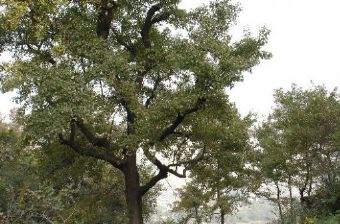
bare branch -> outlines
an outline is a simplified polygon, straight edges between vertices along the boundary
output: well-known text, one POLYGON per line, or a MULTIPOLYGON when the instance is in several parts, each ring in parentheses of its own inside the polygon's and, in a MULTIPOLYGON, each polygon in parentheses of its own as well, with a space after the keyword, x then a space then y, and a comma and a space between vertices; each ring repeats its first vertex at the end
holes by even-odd
POLYGON ((158 183, 159 181, 168 177, 168 173, 170 173, 180 178, 185 178, 186 176, 186 169, 184 169, 182 174, 178 173, 177 171, 173 170, 168 166, 164 165, 161 161, 154 156, 148 151, 145 150, 144 153, 145 155, 159 170, 158 174, 151 178, 148 182, 148 183, 140 187, 140 194, 143 195, 148 192, 149 188, 150 189, 158 183))
POLYGON ((187 169, 185 168, 182 173, 183 174, 178 173, 177 171, 173 170, 168 167, 168 172, 180 178, 186 178, 186 173, 187 169))
POLYGON ((152 25, 153 24, 152 21, 154 14, 161 9, 161 5, 160 4, 156 4, 151 7, 147 13, 144 24, 142 28, 141 33, 143 43, 146 48, 150 48, 151 47, 151 43, 149 35, 152 25))
POLYGON ((123 165, 119 160, 118 162, 113 154, 103 150, 97 149, 99 148, 89 147, 83 147, 76 143, 76 142, 68 140, 65 139, 61 133, 59 135, 59 140, 61 144, 69 146, 72 149, 79 154, 83 156, 86 156, 94 158, 108 162, 118 169, 122 169, 123 165))
POLYGON ((150 179, 148 183, 140 187, 140 195, 142 196, 148 192, 152 187, 156 185, 159 181, 168 177, 168 172, 164 169, 160 170, 159 169, 159 173, 150 179))
MULTIPOLYGON (((159 173, 149 180, 150 181, 139 189, 142 195, 144 194, 161 180, 167 177, 169 173, 174 175, 180 178, 186 178, 186 172, 189 167, 184 168, 182 173, 180 173, 175 170, 171 169, 171 167, 177 167, 183 165, 189 165, 198 161, 203 158, 203 156, 205 149, 203 149, 201 153, 199 153, 196 157, 189 161, 184 162, 177 164, 164 165, 160 160, 156 158, 156 156, 151 154, 149 150, 144 150, 144 154, 150 162, 151 162, 159 169, 159 173)), ((175 133, 175 129, 180 125, 186 116, 199 110, 207 100, 205 98, 199 97, 194 107, 191 108, 179 114, 169 127, 166 128, 161 134, 158 141, 162 141, 171 134, 175 133)), ((152 142, 149 146, 153 146, 156 143, 152 142)))

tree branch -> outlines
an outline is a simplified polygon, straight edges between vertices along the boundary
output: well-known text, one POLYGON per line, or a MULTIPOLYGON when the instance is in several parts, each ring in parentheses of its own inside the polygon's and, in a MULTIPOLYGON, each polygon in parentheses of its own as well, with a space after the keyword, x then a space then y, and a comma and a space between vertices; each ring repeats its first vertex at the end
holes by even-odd
POLYGON ((145 19, 144 24, 142 28, 141 33, 143 43, 146 48, 150 48, 151 47, 150 32, 153 24, 166 20, 170 15, 169 13, 165 13, 155 16, 156 12, 157 12, 162 9, 161 8, 162 4, 160 3, 154 5, 148 10, 147 15, 145 19))
POLYGON ((161 180, 166 178, 168 177, 168 173, 170 173, 180 178, 185 178, 186 176, 186 169, 184 169, 183 174, 181 174, 176 171, 175 171, 164 165, 157 159, 156 160, 158 165, 154 164, 159 168, 159 170, 158 174, 153 177, 144 185, 140 187, 140 195, 142 196, 145 194, 161 180))
POLYGON ((123 106, 127 113, 127 133, 128 135, 133 133, 134 132, 134 128, 132 126, 135 120, 135 115, 131 109, 127 101, 123 99, 120 100, 122 106, 123 106))
POLYGON ((189 160, 181 162, 169 164, 168 167, 174 167, 183 166, 187 166, 185 165, 189 166, 189 167, 186 167, 190 169, 190 166, 191 165, 200 161, 203 159, 206 151, 206 147, 204 146, 202 150, 193 158, 189 160))
POLYGON ((149 151, 144 151, 145 156, 156 166, 159 170, 158 174, 153 177, 144 185, 140 187, 140 194, 143 195, 146 193, 161 180, 166 178, 168 177, 168 173, 170 173, 180 178, 185 178, 186 176, 186 170, 185 168, 182 174, 181 174, 176 171, 171 169, 170 167, 163 164, 162 164, 160 160, 150 154, 149 151))
MULTIPOLYGON (((158 183, 161 180, 167 177, 169 172, 170 173, 180 178, 185 178, 186 176, 187 167, 185 167, 182 173, 179 173, 175 170, 171 169, 172 165, 173 166, 187 165, 192 163, 197 162, 202 159, 206 148, 203 148, 202 153, 199 154, 194 158, 190 161, 184 162, 180 164, 175 164, 165 165, 158 159, 147 150, 144 150, 144 154, 150 162, 151 162, 159 169, 159 173, 149 180, 149 182, 140 188, 141 196, 149 191, 148 190, 158 183)), ((179 126, 186 116, 199 110, 207 100, 205 98, 199 97, 194 107, 187 110, 179 114, 169 127, 166 128, 161 134, 158 140, 162 141, 169 135, 174 133, 175 129, 179 126)), ((152 142, 151 145, 155 145, 152 142)))
MULTIPOLYGON (((59 141, 61 144, 69 146, 72 149, 79 154, 83 156, 93 157, 94 158, 108 162, 118 169, 122 169, 123 167, 124 161, 117 158, 113 153, 103 149, 92 147, 83 147, 75 141, 77 123, 80 123, 73 118, 70 122, 70 129, 69 140, 65 139, 63 135, 59 132, 59 141)), ((80 131, 85 135, 89 135, 85 137, 95 146, 99 146, 94 144, 96 140, 94 136, 83 124, 80 124, 83 125, 80 129, 84 129, 80 131), (91 138, 94 142, 93 144, 90 140, 91 138)))
POLYGON ((147 13, 144 24, 142 28, 141 33, 143 43, 146 48, 150 48, 151 47, 151 43, 149 34, 152 26, 153 25, 152 20, 155 13, 161 9, 161 4, 159 3, 160 4, 153 5, 149 10, 147 13))
POLYGON ((75 120, 75 122, 79 128, 80 130, 85 136, 90 143, 94 146, 100 147, 104 147, 104 148, 108 149, 112 148, 111 144, 109 142, 106 138, 101 138, 97 137, 87 128, 85 124, 84 124, 82 119, 79 118, 75 120))
POLYGON ((159 170, 159 173, 150 179, 149 182, 144 185, 140 187, 140 195, 143 196, 145 194, 161 180, 167 178, 168 176, 168 172, 166 170, 162 169, 163 170, 159 170))
POLYGON ((26 45, 28 49, 29 50, 33 53, 38 55, 42 60, 51 64, 51 65, 55 65, 56 63, 55 59, 53 59, 51 52, 50 52, 46 50, 47 51, 41 51, 43 50, 33 48, 30 44, 27 43, 26 45))
POLYGON ((108 38, 112 20, 113 20, 113 13, 114 9, 118 6, 116 1, 110 0, 101 0, 97 20, 96 32, 98 37, 100 37, 104 39, 107 39, 108 38))
POLYGON ((158 88, 160 83, 161 83, 161 78, 159 78, 155 80, 155 83, 152 90, 151 91, 150 97, 146 100, 145 105, 146 108, 150 108, 149 107, 153 100, 156 96, 156 92, 158 88))
POLYGON ((114 29, 112 29, 116 39, 117 43, 124 47, 125 47, 125 49, 129 51, 132 57, 135 57, 137 52, 137 50, 135 46, 130 42, 125 41, 123 36, 121 35, 113 28, 114 29))
POLYGON ((167 128, 163 130, 158 140, 161 141, 162 141, 168 137, 169 135, 173 134, 175 130, 182 122, 186 116, 193 113, 198 111, 205 102, 206 100, 205 98, 199 97, 194 107, 188 109, 181 113, 177 113, 179 114, 177 116, 167 128))

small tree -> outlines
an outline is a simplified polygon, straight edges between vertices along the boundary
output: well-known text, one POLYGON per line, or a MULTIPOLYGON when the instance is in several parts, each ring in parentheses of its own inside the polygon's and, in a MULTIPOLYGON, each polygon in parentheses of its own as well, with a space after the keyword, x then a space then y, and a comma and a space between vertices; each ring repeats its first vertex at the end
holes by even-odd
POLYGON ((281 195, 283 188, 288 187, 289 193, 289 198, 288 203, 291 210, 293 206, 293 201, 292 188, 296 187, 299 191, 301 204, 304 208, 309 209, 313 208, 312 196, 318 188, 326 183, 334 183, 337 178, 337 171, 339 168, 339 149, 340 119, 340 105, 339 96, 336 90, 330 92, 321 86, 317 86, 312 89, 304 90, 293 85, 292 89, 285 92, 281 89, 276 91, 275 96, 276 106, 273 112, 258 130, 257 135, 261 149, 261 153, 260 167, 265 178, 276 185, 277 189, 277 196, 276 200, 279 206, 281 220, 283 216, 282 199, 281 195))
POLYGON ((197 161, 196 155, 202 155, 203 148, 211 144, 210 134, 228 126, 228 119, 230 108, 224 89, 232 86, 236 82, 242 80, 242 72, 249 70, 269 55, 260 49, 266 43, 268 31, 262 30, 256 39, 247 34, 241 41, 232 43, 228 32, 236 17, 239 9, 228 0, 214 1, 207 5, 188 12, 179 8, 179 0, 156 1, 152 0, 143 1, 81 0, 70 1, 56 0, 51 1, 43 0, 31 1, 7 0, 1 1, 0 30, 1 36, 0 49, 10 51, 13 55, 13 62, 3 65, 5 71, 1 77, 2 91, 17 90, 17 100, 21 105, 19 116, 26 140, 36 147, 59 138, 59 142, 82 155, 105 161, 124 175, 129 224, 143 224, 142 201, 143 196, 160 181, 170 174, 180 177, 185 177, 189 161, 197 161), (157 168, 157 173, 144 184, 141 184, 137 155, 145 158, 157 168))
POLYGON ((195 165, 191 171, 191 182, 183 189, 179 189, 179 200, 175 209, 184 213, 184 220, 194 219, 198 224, 205 220, 218 219, 221 224, 225 224, 225 216, 235 211, 240 203, 247 200, 250 192, 257 188, 256 183, 253 179, 254 170, 252 168, 250 158, 252 149, 248 132, 253 120, 248 117, 244 119, 239 118, 235 110, 234 117, 229 117, 229 125, 225 132, 216 133, 215 142, 205 149, 205 157, 195 165))

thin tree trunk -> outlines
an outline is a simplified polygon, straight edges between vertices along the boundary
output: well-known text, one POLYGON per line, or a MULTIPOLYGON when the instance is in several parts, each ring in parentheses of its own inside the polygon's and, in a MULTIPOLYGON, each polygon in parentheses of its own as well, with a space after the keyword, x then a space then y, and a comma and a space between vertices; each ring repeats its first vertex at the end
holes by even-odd
POLYGON ((225 224, 225 213, 221 207, 220 216, 221 214, 220 220, 221 218, 221 224, 225 224))
POLYGON ((201 217, 199 215, 198 208, 196 205, 195 210, 196 222, 197 224, 201 224, 202 220, 201 222, 201 217))
MULTIPOLYGON (((219 206, 220 210, 220 224, 224 224, 225 222, 225 217, 224 219, 225 213, 222 207, 223 206, 219 206)), ((220 204, 220 200, 221 194, 220 196, 220 191, 221 190, 217 189, 217 203, 220 204)))
POLYGON ((126 166, 124 167, 125 187, 126 200, 128 213, 129 224, 143 224, 142 207, 142 197, 140 193, 140 184, 139 175, 136 162, 136 155, 131 155, 128 159, 126 166))
POLYGON ((275 183, 277 190, 277 201, 279 212, 281 223, 282 224, 284 224, 283 212, 281 204, 281 190, 280 190, 278 182, 275 182, 275 183))
POLYGON ((290 214, 292 218, 293 216, 293 202, 292 187, 292 182, 291 175, 288 175, 288 183, 289 193, 289 197, 290 201, 289 199, 290 205, 290 214))

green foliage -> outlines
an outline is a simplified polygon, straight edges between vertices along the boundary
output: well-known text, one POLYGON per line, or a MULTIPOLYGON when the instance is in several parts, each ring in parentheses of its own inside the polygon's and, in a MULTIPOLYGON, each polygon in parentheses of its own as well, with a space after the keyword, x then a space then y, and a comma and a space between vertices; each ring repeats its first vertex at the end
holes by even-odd
POLYGON ((290 219, 295 220, 295 216, 303 216, 302 213, 307 217, 324 216, 331 212, 335 212, 338 208, 330 209, 338 199, 337 187, 339 166, 338 162, 339 156, 340 113, 340 97, 336 90, 330 91, 321 86, 316 86, 308 90, 304 90, 293 85, 291 90, 285 92, 281 89, 276 91, 275 96, 276 107, 273 112, 257 131, 257 135, 260 147, 259 154, 259 166, 266 184, 273 183, 277 186, 277 192, 274 198, 269 190, 267 196, 277 203, 281 212, 281 218, 290 223, 290 219), (296 200, 292 194, 288 195, 294 189, 298 190, 299 194, 300 205, 297 205, 296 200), (287 193, 284 195, 285 189, 287 193))
POLYGON ((318 224, 336 224, 340 223, 340 214, 334 214, 336 215, 331 215, 322 219, 319 220, 315 223, 318 224))
MULTIPOLYGON (((118 223, 126 223, 125 209, 126 209, 124 196, 123 181, 121 175, 105 164, 92 159, 83 158, 59 144, 46 144, 42 150, 38 150, 25 148, 20 144, 20 132, 11 124, 0 123, 0 156, 1 160, 0 179, 0 216, 3 223, 47 223, 51 222, 58 223, 97 223, 101 222, 118 223)), ((146 218, 153 210, 158 189, 156 187, 144 200, 145 210, 144 208, 146 218)))
POLYGON ((218 219, 234 212, 241 203, 247 200, 249 193, 257 189, 256 182, 254 178, 255 171, 251 167, 251 148, 249 136, 249 129, 253 119, 249 117, 242 119, 238 116, 236 111, 233 112, 235 116, 229 118, 230 126, 223 132, 216 133, 224 137, 216 139, 213 144, 206 147, 204 157, 191 169, 191 182, 187 184, 184 188, 179 190, 179 200, 176 205, 175 210, 183 213, 183 223, 187 223, 191 220, 196 220, 199 224, 203 221, 211 222, 211 220, 218 219))
MULTIPOLYGON (((52 152, 45 161, 55 161, 47 170, 69 177, 78 185, 84 178, 90 180, 88 184, 94 187, 98 177, 106 185, 110 182, 114 185, 121 176, 116 173, 106 173, 108 168, 96 160, 104 160, 123 173, 126 183, 126 195, 129 208, 130 222, 139 223, 141 214, 133 215, 133 211, 139 210, 141 197, 151 197, 156 193, 151 191, 157 182, 171 174, 184 178, 177 170, 192 170, 200 155, 208 150, 206 163, 222 170, 223 180, 212 173, 208 182, 210 191, 223 191, 215 184, 237 188, 244 185, 244 179, 231 177, 233 172, 237 172, 243 168, 241 151, 244 147, 247 122, 242 120, 224 91, 243 79, 243 72, 249 71, 263 59, 268 59, 271 55, 262 49, 267 42, 268 30, 262 28, 256 38, 248 32, 238 41, 231 41, 230 28, 235 22, 239 9, 228 0, 212 1, 207 5, 188 11, 180 9, 178 0, 157 1, 153 0, 139 1, 78 0, 74 1, 56 0, 21 1, 17 0, 2 1, 0 5, 2 10, 0 16, 0 51, 10 51, 13 55, 13 61, 1 65, 0 85, 2 92, 17 91, 16 101, 20 104, 17 115, 17 121, 23 128, 22 137, 26 145, 39 150, 47 150, 51 147, 59 152, 52 152), (80 158, 75 154, 63 152, 65 146, 83 156, 92 157, 97 161, 80 158), (156 166, 160 173, 155 173, 140 162, 146 160, 156 166), (72 163, 72 171, 56 169, 72 163), (63 147, 57 145, 57 137, 63 147)), ((50 181, 60 187, 67 186, 67 180, 56 176, 50 181)), ((218 202, 220 208, 230 209, 228 196, 218 202)), ((209 172, 203 163, 197 166, 197 172, 209 172)), ((202 178, 192 172, 199 182, 203 182, 202 178)))
MULTIPOLYGON (((108 42, 95 37, 95 15, 99 1, 31 1, 25 2, 12 0, 2 3, 5 9, 1 16, 4 26, 4 32, 10 39, 2 46, 18 55, 15 61, 4 65, 6 73, 3 73, 1 84, 3 91, 17 90, 18 95, 17 99, 22 105, 20 119, 25 128, 24 136, 31 141, 41 144, 42 139, 54 139, 58 133, 66 131, 70 118, 76 115, 82 118, 101 134, 107 135, 121 146, 131 145, 131 151, 140 142, 153 141, 158 134, 178 113, 195 104, 198 97, 203 97, 207 99, 206 109, 194 117, 188 118, 179 131, 184 131, 186 127, 202 125, 209 119, 218 119, 223 114, 227 114, 224 106, 227 100, 224 96, 223 89, 242 79, 241 72, 248 70, 269 55, 260 48, 265 44, 268 31, 262 31, 257 39, 248 35, 237 43, 231 43, 228 33, 229 28, 236 18, 238 9, 227 1, 212 2, 209 7, 202 7, 188 13, 177 8, 178 1, 171 1, 164 3, 164 11, 172 15, 166 23, 178 29, 184 29, 189 37, 171 35, 169 28, 154 27, 150 33, 153 44, 153 49, 143 49, 139 27, 143 24, 144 12, 153 1, 145 1, 132 4, 123 2, 114 16, 114 20, 118 27, 110 36, 108 42), (121 124, 112 124, 111 119, 114 114, 125 118, 120 98, 129 103, 137 118, 134 125, 136 136, 127 136, 121 132, 121 124), (137 76, 152 60, 152 67, 144 77, 142 86, 135 82, 137 76), (121 45, 121 41, 133 44, 137 54, 131 56, 129 51, 121 45), (148 109, 141 104, 152 94, 157 95, 148 109), (48 62, 46 52, 56 63, 53 67, 48 62), (154 94, 149 85, 159 84, 154 94)), ((157 150, 166 154, 167 147, 159 145, 157 150)))

